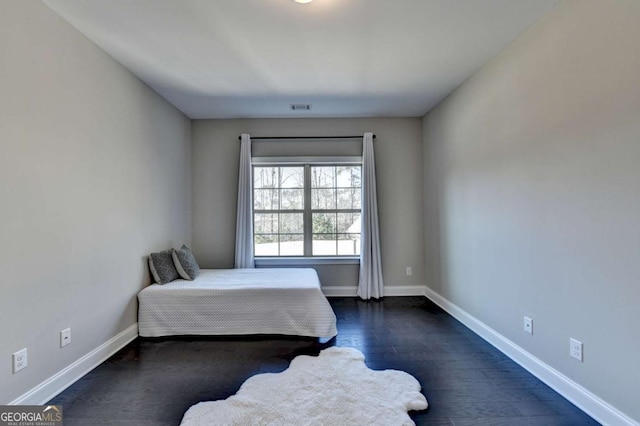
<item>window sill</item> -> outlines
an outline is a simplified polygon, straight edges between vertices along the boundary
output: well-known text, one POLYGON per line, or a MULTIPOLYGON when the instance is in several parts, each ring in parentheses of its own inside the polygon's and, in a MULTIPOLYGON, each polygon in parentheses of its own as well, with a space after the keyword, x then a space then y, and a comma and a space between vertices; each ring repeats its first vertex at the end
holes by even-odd
POLYGON ((361 262, 359 257, 255 257, 254 260, 256 266, 302 266, 325 265, 357 265, 361 262))

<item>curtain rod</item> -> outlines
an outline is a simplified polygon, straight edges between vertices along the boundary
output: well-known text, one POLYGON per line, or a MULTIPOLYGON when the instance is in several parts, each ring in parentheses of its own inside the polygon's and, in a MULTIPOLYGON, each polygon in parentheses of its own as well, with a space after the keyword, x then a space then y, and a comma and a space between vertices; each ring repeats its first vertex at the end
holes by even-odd
MULTIPOLYGON (((356 136, 283 136, 277 137, 279 136, 263 137, 251 137, 251 140, 280 140, 303 139, 358 139, 363 138, 363 135, 356 136)), ((373 134, 373 139, 375 139, 377 135, 373 134)), ((237 140, 241 140, 241 136, 239 136, 237 140)))

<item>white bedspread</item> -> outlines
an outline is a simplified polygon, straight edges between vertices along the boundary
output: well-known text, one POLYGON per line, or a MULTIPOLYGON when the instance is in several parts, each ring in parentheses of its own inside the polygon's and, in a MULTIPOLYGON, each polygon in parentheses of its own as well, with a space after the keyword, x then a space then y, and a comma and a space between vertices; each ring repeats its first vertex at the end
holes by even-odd
POLYGON ((325 337, 330 337, 337 334, 335 313, 320 289, 320 284, 316 271, 312 269, 278 269, 266 268, 258 269, 203 270, 194 281, 179 280, 163 285, 153 284, 138 293, 139 305, 139 336, 152 337, 172 335, 218 335, 273 334, 325 337))

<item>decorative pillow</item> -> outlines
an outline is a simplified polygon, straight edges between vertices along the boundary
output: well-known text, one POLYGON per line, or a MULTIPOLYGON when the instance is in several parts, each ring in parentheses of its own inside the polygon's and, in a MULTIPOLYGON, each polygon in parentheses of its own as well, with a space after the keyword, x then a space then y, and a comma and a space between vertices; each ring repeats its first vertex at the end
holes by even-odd
POLYGON ((177 279, 179 275, 174 265, 172 254, 172 249, 155 253, 151 253, 149 257, 149 267, 152 275, 156 282, 160 284, 165 284, 177 279))
POLYGON ((178 250, 173 250, 172 253, 173 262, 178 273, 184 280, 192 280, 196 278, 200 272, 200 268, 195 258, 189 248, 185 244, 178 250))

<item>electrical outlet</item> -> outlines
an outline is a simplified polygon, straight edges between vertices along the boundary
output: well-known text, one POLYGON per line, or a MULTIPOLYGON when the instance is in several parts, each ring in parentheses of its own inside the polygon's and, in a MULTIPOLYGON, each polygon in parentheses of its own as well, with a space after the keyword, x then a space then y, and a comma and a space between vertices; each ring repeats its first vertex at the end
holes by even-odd
POLYGON ((529 334, 533 334, 533 320, 530 318, 525 316, 524 319, 524 331, 529 334))
POLYGON ((575 339, 571 338, 570 339, 570 356, 580 361, 581 362, 583 362, 583 343, 575 339))
POLYGON ((71 330, 72 329, 68 328, 61 331, 60 332, 60 346, 61 348, 66 346, 71 343, 71 330))
POLYGON ((412 267, 406 267, 406 276, 412 276, 412 267))
POLYGON ((27 367, 27 348, 25 348, 12 354, 13 362, 13 372, 14 374, 23 369, 27 367))

